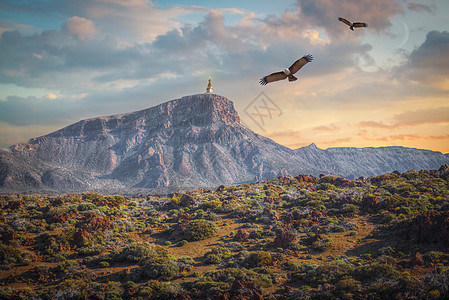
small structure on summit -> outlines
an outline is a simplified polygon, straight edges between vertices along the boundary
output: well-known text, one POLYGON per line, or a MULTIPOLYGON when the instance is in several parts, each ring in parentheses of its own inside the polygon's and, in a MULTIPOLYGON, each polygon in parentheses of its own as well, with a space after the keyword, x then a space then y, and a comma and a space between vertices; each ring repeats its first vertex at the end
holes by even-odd
POLYGON ((213 92, 213 88, 211 83, 211 79, 209 76, 208 84, 206 90, 206 94, 212 94, 213 92))

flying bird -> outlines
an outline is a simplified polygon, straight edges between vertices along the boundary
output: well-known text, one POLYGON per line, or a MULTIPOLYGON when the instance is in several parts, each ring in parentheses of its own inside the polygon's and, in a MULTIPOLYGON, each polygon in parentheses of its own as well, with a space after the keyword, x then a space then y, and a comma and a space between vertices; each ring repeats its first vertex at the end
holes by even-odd
POLYGON ((309 62, 311 62, 313 59, 312 55, 308 54, 299 59, 292 64, 288 69, 286 68, 279 72, 273 73, 262 78, 261 78, 259 82, 261 85, 265 85, 271 82, 282 80, 286 79, 287 77, 290 82, 295 81, 298 79, 292 74, 294 74, 300 70, 303 66, 309 62))
POLYGON ((338 20, 349 26, 352 31, 354 31, 354 26, 355 28, 362 27, 368 27, 368 24, 366 23, 360 22, 356 22, 352 23, 346 19, 341 17, 339 17, 338 20))

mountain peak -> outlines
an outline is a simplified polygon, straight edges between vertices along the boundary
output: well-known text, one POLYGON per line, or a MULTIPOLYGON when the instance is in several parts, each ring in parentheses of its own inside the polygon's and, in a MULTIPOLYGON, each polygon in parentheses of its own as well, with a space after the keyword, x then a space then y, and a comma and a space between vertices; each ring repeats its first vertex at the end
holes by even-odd
POLYGON ((415 149, 394 147, 380 148, 334 148, 322 150, 314 144, 294 150, 289 149, 253 132, 240 124, 240 119, 231 100, 216 94, 208 93, 186 96, 166 102, 150 108, 129 113, 86 119, 44 136, 32 139, 28 143, 11 146, 9 152, 0 151, 0 189, 15 190, 21 188, 75 191, 96 190, 120 191, 145 188, 183 189, 197 187, 213 187, 260 180, 288 174, 332 174, 352 178, 373 176, 395 170, 426 169, 438 167, 448 162, 448 157, 440 153, 415 149))

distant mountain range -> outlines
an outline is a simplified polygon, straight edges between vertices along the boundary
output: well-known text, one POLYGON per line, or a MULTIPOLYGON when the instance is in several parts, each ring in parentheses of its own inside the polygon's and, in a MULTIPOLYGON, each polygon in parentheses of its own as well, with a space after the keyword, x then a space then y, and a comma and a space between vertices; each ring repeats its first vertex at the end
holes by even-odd
POLYGON ((358 148, 339 148, 319 149, 314 144, 293 150, 255 133, 240 123, 240 119, 231 101, 224 97, 214 94, 197 94, 166 102, 151 108, 130 113, 83 120, 47 135, 31 139, 28 143, 14 145, 0 152, 0 191, 78 191, 95 190, 117 192, 128 192, 144 189, 156 189, 164 191, 197 187, 208 188, 273 178, 279 176, 306 174, 317 176, 321 174, 332 174, 352 179, 383 174, 388 172, 439 168, 442 164, 449 163, 449 155, 433 151, 402 147, 358 148))

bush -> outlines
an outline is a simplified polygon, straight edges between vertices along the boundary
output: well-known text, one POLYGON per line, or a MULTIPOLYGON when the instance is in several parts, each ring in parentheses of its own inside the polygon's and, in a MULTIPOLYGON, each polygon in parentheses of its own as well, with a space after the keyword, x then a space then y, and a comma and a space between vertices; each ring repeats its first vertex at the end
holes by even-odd
POLYGON ((83 256, 91 256, 100 254, 105 250, 105 246, 101 245, 93 245, 91 246, 83 247, 79 249, 78 254, 82 255, 83 256))
POLYGON ((169 280, 175 276, 179 272, 179 268, 177 264, 172 260, 161 262, 150 262, 146 264, 141 268, 143 278, 156 279, 169 280))
POLYGON ((183 263, 186 264, 193 265, 195 263, 194 259, 189 256, 183 256, 179 258, 178 257, 178 261, 183 263))
POLYGON ((327 239, 320 240, 313 242, 312 247, 319 251, 324 251, 328 250, 332 248, 334 244, 334 242, 331 238, 327 238, 327 239))
POLYGON ((223 258, 219 255, 212 253, 208 253, 210 254, 206 254, 205 263, 210 264, 217 264, 221 263, 222 259, 223 258))
POLYGON ((223 247, 219 247, 210 251, 205 254, 205 262, 209 264, 216 264, 221 263, 221 262, 223 258, 227 258, 231 256, 231 252, 226 248, 223 247))
POLYGON ((372 262, 374 263, 367 264, 356 268, 353 272, 353 276, 358 279, 365 280, 374 280, 381 277, 388 279, 396 279, 400 277, 400 273, 394 269, 392 265, 376 262, 372 262))
POLYGON ((121 252, 117 255, 116 259, 120 261, 123 260, 130 262, 139 262, 146 259, 153 259, 159 257, 163 257, 167 255, 167 252, 162 247, 147 243, 132 243, 122 248, 121 252))
POLYGON ((267 288, 273 285, 272 281, 270 277, 262 274, 259 274, 253 271, 243 268, 239 269, 235 268, 228 268, 226 269, 222 269, 214 271, 207 272, 203 277, 198 280, 195 284, 202 282, 214 282, 218 283, 220 282, 227 283, 231 283, 237 278, 241 277, 245 277, 245 276, 254 281, 263 288, 267 288))
POLYGON ((81 212, 84 211, 92 210, 97 208, 97 206, 95 204, 91 203, 82 203, 78 205, 77 210, 81 212))
POLYGON ((356 291, 360 290, 361 286, 361 282, 356 280, 350 276, 344 276, 339 282, 338 280, 337 286, 341 289, 351 291, 356 291))
POLYGON ((215 224, 209 221, 202 219, 197 219, 190 221, 184 232, 184 234, 187 240, 195 241, 202 240, 209 238, 213 236, 217 233, 218 229, 215 224))
POLYGON ((13 246, 0 244, 0 263, 3 264, 14 263, 18 262, 21 258, 22 253, 20 250, 13 246))
POLYGON ((255 251, 250 254, 250 255, 246 260, 249 266, 254 267, 258 267, 270 265, 272 262, 272 258, 270 253, 263 251, 255 251))
POLYGON ((181 247, 186 245, 187 243, 188 245, 188 241, 184 240, 179 241, 176 245, 177 247, 181 247))

